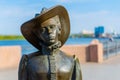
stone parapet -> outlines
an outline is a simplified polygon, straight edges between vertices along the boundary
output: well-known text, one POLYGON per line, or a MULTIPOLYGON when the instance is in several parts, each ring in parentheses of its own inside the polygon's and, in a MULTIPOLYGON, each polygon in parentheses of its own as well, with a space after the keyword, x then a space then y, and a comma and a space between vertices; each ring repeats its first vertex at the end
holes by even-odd
POLYGON ((21 56, 21 47, 19 46, 0 46, 0 69, 14 68, 18 68, 19 63, 21 56))
MULTIPOLYGON (((66 53, 66 54, 71 56, 76 55, 81 63, 90 62, 103 62, 103 44, 101 43, 97 40, 93 40, 89 45, 64 45, 63 47, 59 48, 66 53)), ((18 68, 21 56, 22 52, 21 54, 21 47, 19 46, 0 46, 0 69, 13 68, 18 68)))
POLYGON ((79 61, 83 63, 86 62, 87 56, 86 57, 87 51, 86 53, 87 49, 86 51, 87 47, 87 45, 65 45, 60 49, 63 51, 68 55, 72 56, 75 55, 78 57, 79 61))
POLYGON ((93 61, 98 62, 101 62, 99 63, 103 62, 103 44, 101 43, 96 39, 92 41, 89 46, 93 47, 92 48, 91 50, 91 54, 92 58, 91 56, 91 61, 95 62, 93 61), (95 60, 93 60, 93 59, 94 59, 95 60))
POLYGON ((72 55, 70 56, 75 55, 76 55, 81 63, 88 62, 103 62, 103 44, 101 43, 97 40, 93 40, 89 45, 65 45, 60 49, 63 51, 68 55, 72 55))

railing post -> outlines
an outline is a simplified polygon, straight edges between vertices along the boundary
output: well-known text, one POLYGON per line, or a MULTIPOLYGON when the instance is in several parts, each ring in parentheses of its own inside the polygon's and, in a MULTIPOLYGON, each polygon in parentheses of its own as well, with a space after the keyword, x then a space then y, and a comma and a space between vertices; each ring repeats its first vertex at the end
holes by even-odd
POLYGON ((115 44, 116 42, 116 56, 118 53, 118 42, 116 40, 115 44))
POLYGON ((120 42, 119 40, 117 44, 118 50, 117 49, 119 55, 120 50, 120 42))
POLYGON ((107 52, 106 50, 107 54, 107 60, 109 56, 109 49, 108 40, 106 43, 106 48, 107 52))

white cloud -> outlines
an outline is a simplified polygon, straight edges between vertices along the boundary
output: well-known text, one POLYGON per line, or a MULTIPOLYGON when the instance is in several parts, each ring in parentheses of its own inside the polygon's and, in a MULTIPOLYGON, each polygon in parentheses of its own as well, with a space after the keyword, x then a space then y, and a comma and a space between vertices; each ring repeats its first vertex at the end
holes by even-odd
POLYGON ((29 20, 34 17, 35 13, 39 12, 37 13, 39 13, 41 9, 41 3, 32 3, 34 4, 30 4, 24 5, 26 4, 22 5, 15 5, 17 4, 10 5, 4 4, 6 5, 1 4, 3 5, 0 5, 0 12, 1 10, 0 15, 0 34, 20 34, 20 28, 21 24, 22 24, 28 20, 29 20))
MULTIPOLYGON (((24 6, 16 6, 18 5, 12 6, 0 6, 0 12, 1 10, 0 16, 1 18, 1 14, 3 16, 14 16, 14 17, 19 15, 20 17, 20 15, 23 16, 32 16, 30 15, 34 13, 34 15, 37 11, 37 8, 42 6, 39 4, 34 5, 36 4, 31 4, 33 5, 29 5, 22 7, 24 6)), ((40 11, 39 10, 39 12, 40 12, 40 11)))
POLYGON ((5 7, 7 8, 2 9, 4 8, 1 9, 0 7, 1 14, 0 12, 0 24, 1 22, 0 27, 0 34, 20 34, 20 28, 21 24, 22 24, 26 21, 34 17, 34 15, 36 11, 34 10, 29 9, 25 8, 15 7, 5 7))
POLYGON ((92 15, 96 16, 103 15, 107 15, 111 12, 105 10, 101 10, 101 11, 90 12, 86 13, 72 13, 74 12, 70 13, 73 14, 71 15, 77 18, 82 16, 83 17, 87 17, 92 15))
POLYGON ((62 3, 73 3, 76 2, 74 3, 78 2, 82 3, 89 2, 97 2, 101 0, 48 0, 51 1, 62 3))
POLYGON ((73 13, 69 14, 72 16, 70 16, 71 22, 71 26, 73 34, 75 32, 79 32, 84 29, 89 30, 93 30, 94 32, 94 27, 103 25, 104 27, 105 25, 105 32, 110 32, 111 30, 111 28, 115 30, 116 32, 120 32, 119 31, 118 27, 120 26, 119 21, 120 23, 120 19, 119 14, 114 13, 109 11, 99 11, 97 12, 83 13, 82 14, 78 13, 73 13))

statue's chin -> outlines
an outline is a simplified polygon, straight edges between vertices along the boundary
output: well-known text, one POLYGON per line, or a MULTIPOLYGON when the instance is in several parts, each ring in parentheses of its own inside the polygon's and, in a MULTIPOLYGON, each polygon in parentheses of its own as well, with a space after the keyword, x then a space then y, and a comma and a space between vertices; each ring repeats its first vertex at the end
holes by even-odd
POLYGON ((48 44, 52 45, 53 44, 57 41, 51 39, 51 40, 48 41, 48 44))

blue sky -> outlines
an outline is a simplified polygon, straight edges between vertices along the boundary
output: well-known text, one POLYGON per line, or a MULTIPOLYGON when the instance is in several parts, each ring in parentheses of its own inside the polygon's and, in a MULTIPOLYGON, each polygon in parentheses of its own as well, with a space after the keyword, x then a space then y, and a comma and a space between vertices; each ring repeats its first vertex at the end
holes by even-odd
POLYGON ((70 19, 71 27, 71 33, 78 33, 83 30, 95 31, 94 30, 94 28, 97 26, 105 26, 105 32, 108 32, 115 31, 120 33, 120 0, 0 0, 0 34, 5 35, 13 34, 16 35, 21 34, 20 30, 20 26, 25 22, 33 18, 35 14, 40 12, 43 6, 44 7, 49 8, 56 5, 63 5, 68 11, 70 19))

